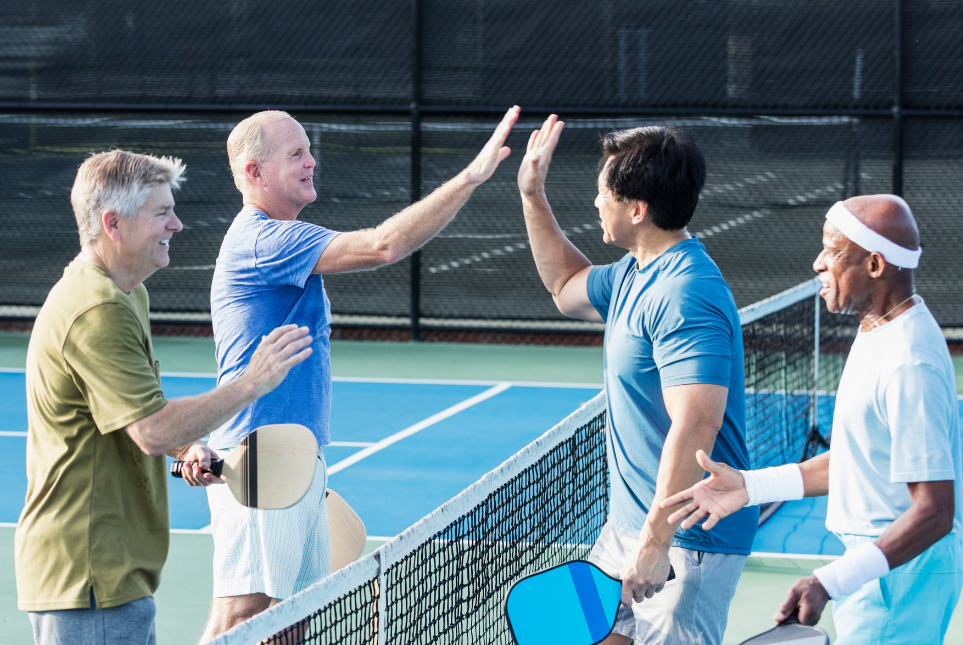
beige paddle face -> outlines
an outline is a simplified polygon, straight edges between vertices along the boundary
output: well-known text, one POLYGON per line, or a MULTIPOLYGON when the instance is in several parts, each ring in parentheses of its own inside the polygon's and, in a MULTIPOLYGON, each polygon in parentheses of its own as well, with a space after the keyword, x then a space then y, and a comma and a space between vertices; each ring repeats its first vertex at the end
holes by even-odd
POLYGON ((364 548, 366 540, 366 529, 361 519, 342 497, 329 488, 326 492, 326 502, 329 526, 331 571, 333 573, 353 562, 359 557, 364 548))
POLYGON ((297 424, 277 424, 259 427, 225 457, 221 475, 240 504, 253 508, 270 509, 286 508, 295 504, 305 495, 312 483, 318 458, 318 445, 313 433, 305 427, 297 424))

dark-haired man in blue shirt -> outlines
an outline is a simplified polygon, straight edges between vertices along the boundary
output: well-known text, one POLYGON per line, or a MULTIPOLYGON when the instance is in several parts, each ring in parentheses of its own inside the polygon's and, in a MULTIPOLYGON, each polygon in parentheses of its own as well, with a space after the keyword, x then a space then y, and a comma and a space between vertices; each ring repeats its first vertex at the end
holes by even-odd
POLYGON ((666 521, 671 509, 660 509, 661 500, 700 481, 704 471, 690 458, 695 448, 739 469, 749 465, 744 432, 744 371, 741 329, 732 293, 703 246, 686 231, 706 176, 704 158, 691 134, 679 128, 645 127, 611 133, 604 138, 596 202, 605 242, 629 251, 620 262, 595 267, 561 232, 544 193, 545 178, 563 126, 553 114, 532 137, 518 176, 529 237, 540 276, 562 313, 574 318, 606 322, 604 365, 609 427, 608 458, 611 477, 610 515, 588 559, 623 581, 623 600, 609 642, 721 644, 730 602, 757 529, 758 513, 747 508, 734 517, 724 533, 705 532, 698 526, 683 531, 666 521), (666 584, 671 562, 678 579, 666 584))

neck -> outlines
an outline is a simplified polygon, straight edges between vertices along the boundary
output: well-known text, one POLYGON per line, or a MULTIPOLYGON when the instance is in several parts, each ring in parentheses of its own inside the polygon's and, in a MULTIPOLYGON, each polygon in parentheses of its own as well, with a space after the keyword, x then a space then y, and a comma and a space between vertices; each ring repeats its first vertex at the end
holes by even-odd
POLYGON ((646 266, 672 247, 679 243, 692 237, 685 228, 673 231, 667 231, 649 224, 640 234, 634 244, 628 249, 636 259, 640 269, 646 266))
POLYGON ((877 328, 893 320, 917 304, 918 300, 915 296, 915 287, 911 284, 895 286, 872 295, 860 310, 858 314, 861 330, 867 332, 877 328))
POLYGON ((242 193, 244 206, 257 209, 272 219, 288 221, 297 219, 304 206, 296 208, 285 202, 280 202, 269 195, 259 192, 248 192, 242 193))
POLYGON ((110 279, 114 281, 121 290, 128 294, 149 276, 138 276, 126 262, 119 256, 111 252, 109 248, 94 244, 95 245, 83 245, 77 259, 102 268, 110 279))

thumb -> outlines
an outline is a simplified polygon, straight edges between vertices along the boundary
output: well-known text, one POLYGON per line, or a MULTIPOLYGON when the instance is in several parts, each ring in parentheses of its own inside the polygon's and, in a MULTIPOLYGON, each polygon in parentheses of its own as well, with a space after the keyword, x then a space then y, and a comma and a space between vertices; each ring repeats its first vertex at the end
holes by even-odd
POLYGON ((714 461, 701 449, 697 451, 696 456, 697 461, 703 469, 713 474, 717 474, 722 472, 725 465, 714 461))

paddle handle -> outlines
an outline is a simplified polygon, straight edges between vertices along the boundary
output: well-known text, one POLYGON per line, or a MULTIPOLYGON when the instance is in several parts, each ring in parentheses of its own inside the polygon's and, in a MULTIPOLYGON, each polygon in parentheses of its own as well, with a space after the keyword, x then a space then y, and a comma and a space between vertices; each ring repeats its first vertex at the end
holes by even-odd
POLYGON ((670 570, 667 578, 667 582, 675 579, 676 577, 674 570, 674 569, 670 564, 670 570))
MULTIPOLYGON (((172 463, 170 469, 170 474, 176 478, 183 478, 182 469, 187 462, 177 460, 172 463)), ((221 476, 223 465, 223 460, 217 459, 216 460, 212 460, 210 469, 203 472, 209 472, 217 476, 221 476)))

